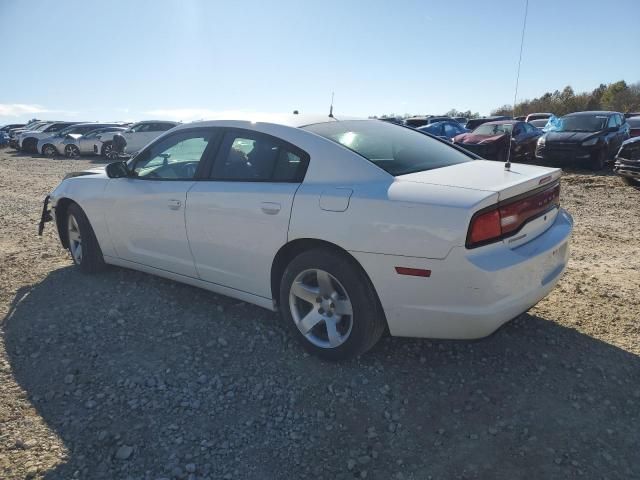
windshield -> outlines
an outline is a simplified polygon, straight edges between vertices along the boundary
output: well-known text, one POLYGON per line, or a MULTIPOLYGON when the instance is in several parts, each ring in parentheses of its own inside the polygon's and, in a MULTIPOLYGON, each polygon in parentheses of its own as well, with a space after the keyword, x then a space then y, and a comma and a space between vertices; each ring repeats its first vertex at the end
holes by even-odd
POLYGON ((593 132, 600 131, 605 129, 608 121, 608 116, 602 115, 577 115, 573 116, 568 116, 560 118, 558 127, 555 131, 578 132, 593 132))
POLYGON ((493 136, 507 133, 511 133, 514 124, 490 124, 486 123, 481 125, 472 132, 474 135, 478 135, 493 136))
POLYGON ((411 129, 389 123, 372 120, 356 120, 352 121, 340 121, 309 125, 303 128, 337 143, 355 152, 370 161, 390 174, 395 176, 449 166, 469 161, 473 159, 452 146, 411 129))

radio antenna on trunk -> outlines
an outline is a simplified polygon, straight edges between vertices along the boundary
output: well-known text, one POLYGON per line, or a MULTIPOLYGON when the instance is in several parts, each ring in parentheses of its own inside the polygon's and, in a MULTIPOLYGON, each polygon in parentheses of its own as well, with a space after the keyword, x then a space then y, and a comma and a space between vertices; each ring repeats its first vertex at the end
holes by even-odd
MULTIPOLYGON (((522 56, 524 39, 525 35, 529 0, 525 0, 525 12, 524 17, 521 37, 521 41, 517 71, 516 82, 515 87, 513 104, 512 111, 512 116, 515 121, 515 112, 519 83, 520 71, 522 56)), ((505 165, 505 170, 510 172, 511 164, 510 160, 511 152, 511 146, 513 130, 512 126, 512 130, 509 134, 508 148, 507 153, 505 165)))
POLYGON ((332 118, 334 117, 333 112, 334 94, 334 92, 332 92, 331 102, 330 107, 329 117, 332 118))

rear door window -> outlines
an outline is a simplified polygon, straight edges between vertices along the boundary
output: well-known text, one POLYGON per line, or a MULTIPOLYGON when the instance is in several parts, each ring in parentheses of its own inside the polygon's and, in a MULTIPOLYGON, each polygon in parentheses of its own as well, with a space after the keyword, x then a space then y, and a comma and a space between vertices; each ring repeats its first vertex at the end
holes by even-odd
POLYGON ((279 182, 301 182, 308 163, 308 156, 300 150, 274 137, 256 132, 240 130, 233 130, 226 134, 219 154, 214 163, 211 176, 213 180, 230 181, 279 182))

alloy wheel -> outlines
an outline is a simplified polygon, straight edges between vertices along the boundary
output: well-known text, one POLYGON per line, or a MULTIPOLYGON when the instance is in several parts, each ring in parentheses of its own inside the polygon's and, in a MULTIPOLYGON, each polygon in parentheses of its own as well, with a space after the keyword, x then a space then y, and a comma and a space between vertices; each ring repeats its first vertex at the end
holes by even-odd
POLYGON ((67 145, 65 148, 65 153, 66 157, 70 158, 74 158, 78 156, 79 156, 79 152, 78 148, 74 145, 67 145))
POLYGON ((77 220, 74 215, 69 215, 67 224, 67 228, 69 248, 74 261, 79 265, 82 261, 82 240, 80 231, 77 220))
POLYGON ((43 154, 46 156, 50 157, 54 157, 55 156, 57 152, 55 148, 51 145, 46 145, 43 150, 43 154))
POLYGON ((316 346, 323 348, 335 348, 345 343, 352 331, 353 323, 353 309, 351 301, 344 287, 334 276, 321 269, 310 269, 299 273, 291 285, 289 296, 289 305, 294 322, 299 330, 309 342, 316 346))

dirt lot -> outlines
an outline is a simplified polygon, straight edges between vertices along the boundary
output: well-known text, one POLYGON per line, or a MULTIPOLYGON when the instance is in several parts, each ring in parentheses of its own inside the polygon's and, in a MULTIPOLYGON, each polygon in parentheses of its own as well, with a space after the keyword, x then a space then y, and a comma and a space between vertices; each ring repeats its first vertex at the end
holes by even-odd
POLYGON ((99 160, 41 159, 0 151, 0 478, 95 479, 278 479, 282 478, 467 479, 640 478, 640 192, 612 176, 573 172, 564 175, 562 202, 576 219, 570 268, 556 290, 543 302, 490 337, 479 342, 452 342, 386 338, 364 358, 335 366, 305 355, 272 313, 244 303, 140 273, 114 268, 99 276, 84 276, 74 269, 49 225, 42 239, 35 235, 42 199, 66 173, 95 165, 99 160))

